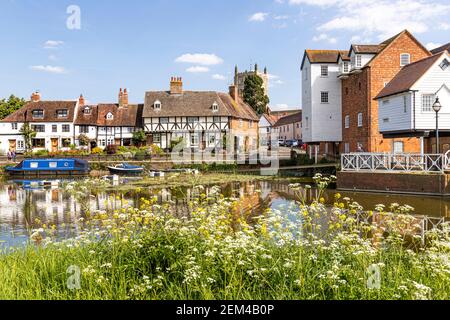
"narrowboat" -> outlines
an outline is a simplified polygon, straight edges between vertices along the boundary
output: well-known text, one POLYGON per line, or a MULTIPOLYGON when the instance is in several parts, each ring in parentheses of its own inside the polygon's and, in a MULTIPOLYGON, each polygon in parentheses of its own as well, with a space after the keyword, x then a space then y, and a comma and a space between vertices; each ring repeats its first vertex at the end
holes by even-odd
POLYGON ((125 163, 114 166, 109 166, 108 169, 112 175, 138 175, 143 173, 144 172, 144 168, 143 167, 135 166, 125 163))
POLYGON ((80 159, 26 159, 15 167, 8 167, 5 169, 8 174, 12 176, 67 176, 86 175, 90 172, 88 162, 80 159))

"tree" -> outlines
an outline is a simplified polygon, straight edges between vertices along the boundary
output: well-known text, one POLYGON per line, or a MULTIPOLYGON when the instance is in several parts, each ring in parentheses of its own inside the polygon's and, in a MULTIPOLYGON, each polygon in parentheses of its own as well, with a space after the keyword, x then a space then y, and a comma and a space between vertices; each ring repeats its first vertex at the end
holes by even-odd
POLYGON ((36 137, 36 133, 31 127, 27 121, 21 128, 20 131, 24 138, 25 146, 27 152, 31 150, 32 148, 32 139, 36 137))
POLYGON ((246 77, 244 85, 244 102, 251 106, 259 116, 267 112, 267 107, 270 101, 268 96, 266 95, 263 87, 264 83, 263 79, 259 75, 254 74, 246 77))
POLYGON ((142 146, 146 141, 147 140, 145 131, 141 130, 134 132, 133 135, 132 139, 135 146, 142 146))
POLYGON ((8 100, 4 99, 0 100, 0 120, 2 120, 11 114, 15 112, 24 106, 26 102, 25 101, 24 99, 11 95, 8 99, 8 100))

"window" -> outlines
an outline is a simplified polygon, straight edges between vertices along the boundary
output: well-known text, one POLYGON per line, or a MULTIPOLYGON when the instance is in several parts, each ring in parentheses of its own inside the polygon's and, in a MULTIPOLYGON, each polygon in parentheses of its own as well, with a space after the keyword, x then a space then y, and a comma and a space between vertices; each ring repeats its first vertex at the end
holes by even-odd
POLYGON ((387 100, 383 100, 382 103, 383 105, 387 105, 391 102, 390 101, 388 98, 387 100))
POLYGON ((349 90, 347 86, 345 89, 345 94, 348 95, 349 94, 349 90))
POLYGON ((57 125, 52 125, 52 133, 57 133, 58 132, 57 127, 57 125))
POLYGON ((444 59, 440 65, 440 68, 444 71, 447 69, 450 63, 449 62, 447 59, 444 59))
POLYGON ((111 112, 107 114, 106 119, 109 120, 113 120, 114 118, 114 116, 111 112))
POLYGON ((69 138, 65 138, 61 140, 62 148, 70 148, 70 147, 72 143, 71 139, 69 138))
POLYGON ((18 141, 17 142, 17 146, 19 150, 23 150, 25 148, 24 141, 20 140, 18 141))
POLYGON ((433 94, 423 94, 422 97, 422 111, 426 112, 428 111, 432 111, 432 107, 435 101, 435 95, 433 94))
POLYGON ((266 128, 266 133, 270 133, 270 128, 266 128))
POLYGON ((18 125, 19 124, 15 123, 10 124, 12 125, 12 130, 18 130, 18 125))
POLYGON ((349 63, 347 62, 343 62, 343 73, 348 73, 349 71, 349 63))
POLYGON ((83 111, 84 114, 86 115, 90 115, 91 113, 92 112, 90 107, 85 107, 83 111))
POLYGON ((345 118, 345 127, 347 130, 350 126, 350 117, 348 114, 345 118))
POLYGON ((161 143, 161 135, 159 134, 154 134, 153 137, 153 142, 156 143, 161 143))
POLYGON ((321 102, 322 104, 326 104, 329 103, 329 92, 321 92, 321 102))
POLYGON ((404 113, 407 113, 407 103, 408 101, 407 96, 403 96, 403 103, 404 113))
POLYGON ((214 118, 213 116, 213 122, 216 123, 220 123, 221 121, 221 117, 219 117, 215 116, 214 118))
POLYGON ((199 144, 199 138, 198 134, 192 134, 191 137, 191 146, 198 146, 199 144))
POLYGON ((329 73, 328 66, 326 65, 322 65, 321 68, 321 76, 324 77, 328 77, 329 73))
POLYGON ((107 141, 107 145, 114 145, 114 139, 110 138, 108 138, 107 141))
POLYGON ((344 146, 344 153, 350 153, 350 144, 349 143, 345 143, 344 146))
POLYGON ((135 128, 133 127, 128 127, 127 130, 128 133, 133 133, 135 130, 135 128))
POLYGON ((363 115, 364 114, 360 113, 358 115, 358 127, 362 127, 363 125, 363 115))
POLYGON ((305 129, 308 130, 309 130, 309 117, 305 117, 305 129))
POLYGON ((80 130, 79 128, 80 133, 87 134, 89 133, 89 126, 80 126, 80 130))
POLYGON ((68 110, 66 109, 60 109, 62 110, 57 110, 56 113, 58 118, 67 118, 68 116, 68 110))
POLYGON ((187 120, 188 123, 198 123, 199 121, 199 117, 188 117, 187 120))
POLYGON ((160 118, 160 124, 165 124, 169 123, 169 118, 165 117, 166 118, 160 118))
POLYGON ((404 152, 404 143, 399 141, 395 141, 397 142, 394 142, 393 149, 393 153, 395 154, 399 154, 404 152))
POLYGON ((44 133, 45 131, 45 125, 32 125, 31 127, 33 131, 35 131, 37 133, 44 133))
POLYGON ((32 142, 32 147, 35 148, 45 148, 45 139, 33 139, 32 142))
POLYGON ((214 135, 210 135, 209 138, 209 145, 215 145, 216 141, 216 136, 214 135))
POLYGON ((106 140, 105 139, 101 139, 100 142, 100 146, 102 147, 106 147, 106 140))
POLYGON ((161 110, 161 102, 159 101, 155 101, 154 105, 154 109, 158 111, 161 110))
POLYGON ((34 110, 33 109, 32 114, 33 119, 43 119, 44 117, 44 110, 34 110))
POLYGON ((62 125, 62 132, 66 133, 70 132, 70 125, 62 125))
POLYGON ((219 111, 219 107, 217 103, 215 101, 212 106, 212 111, 214 112, 218 112, 219 111))
POLYGON ((243 128, 243 121, 241 118, 239 121, 239 128, 243 128))
POLYGON ((360 55, 356 55, 356 67, 362 67, 362 56, 360 55))
POLYGON ((410 64, 410 54, 406 53, 402 53, 400 56, 400 66, 405 66, 409 64, 410 64))

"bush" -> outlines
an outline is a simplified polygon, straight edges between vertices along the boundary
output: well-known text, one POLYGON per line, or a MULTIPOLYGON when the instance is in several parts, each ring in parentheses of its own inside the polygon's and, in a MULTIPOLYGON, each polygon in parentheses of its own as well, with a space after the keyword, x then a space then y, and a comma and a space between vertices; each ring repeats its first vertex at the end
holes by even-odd
POLYGON ((118 146, 116 145, 108 145, 105 150, 105 152, 109 155, 114 155, 118 153, 118 146))
POLYGON ((98 155, 100 155, 104 153, 103 149, 102 149, 99 147, 94 147, 96 148, 92 149, 91 154, 98 155))
POLYGON ((35 152, 34 155, 34 156, 41 157, 45 157, 49 156, 49 154, 48 150, 39 150, 35 152))

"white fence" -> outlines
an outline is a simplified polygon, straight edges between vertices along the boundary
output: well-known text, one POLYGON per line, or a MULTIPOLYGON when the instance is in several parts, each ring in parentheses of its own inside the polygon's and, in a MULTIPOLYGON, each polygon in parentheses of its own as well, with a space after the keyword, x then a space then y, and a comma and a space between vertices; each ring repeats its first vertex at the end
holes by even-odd
POLYGON ((378 153, 359 153, 343 154, 341 158, 341 171, 369 171, 373 172, 378 171, 393 171, 416 172, 443 172, 450 169, 450 151, 445 154, 400 154, 378 153))

